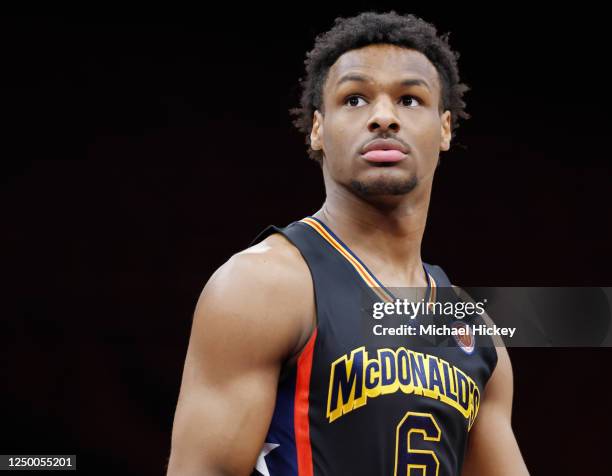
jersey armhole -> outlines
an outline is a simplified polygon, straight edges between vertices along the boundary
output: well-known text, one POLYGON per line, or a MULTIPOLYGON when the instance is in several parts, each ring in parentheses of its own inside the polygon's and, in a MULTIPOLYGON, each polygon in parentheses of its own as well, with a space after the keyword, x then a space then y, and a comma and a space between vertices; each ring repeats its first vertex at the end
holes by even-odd
POLYGON ((282 363, 279 379, 281 381, 292 373, 293 367, 297 365, 298 360, 315 335, 319 325, 318 310, 319 306, 318 305, 317 293, 312 271, 310 264, 300 249, 286 232, 284 228, 280 228, 273 225, 270 225, 255 238, 251 244, 252 245, 266 238, 271 235, 276 233, 280 234, 287 239, 289 243, 297 249, 307 266, 308 267, 313 289, 313 295, 315 310, 315 323, 303 345, 287 359, 282 363))
MULTIPOLYGON (((484 348, 490 350, 491 357, 489 358, 490 374, 488 379, 490 379, 497 366, 498 361, 499 357, 497 349, 498 346, 495 338, 491 337, 491 341, 492 345, 484 348)), ((481 316, 482 322, 487 325, 495 324, 485 311, 486 318, 483 316, 481 316)), ((453 292, 457 295, 460 300, 461 298, 455 288, 462 289, 453 285, 453 292)), ((501 338, 499 338, 501 342, 502 346, 506 347, 501 338)))

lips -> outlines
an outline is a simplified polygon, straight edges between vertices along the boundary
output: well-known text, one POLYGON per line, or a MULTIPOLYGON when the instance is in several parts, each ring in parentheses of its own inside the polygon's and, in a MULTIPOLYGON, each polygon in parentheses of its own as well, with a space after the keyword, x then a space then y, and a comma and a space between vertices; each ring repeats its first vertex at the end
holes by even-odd
POLYGON ((368 152, 363 155, 365 159, 371 162, 397 162, 402 160, 407 156, 400 151, 396 150, 373 150, 368 152))
POLYGON ((363 149, 363 157, 370 162, 398 162, 406 158, 407 153, 410 152, 408 148, 398 141, 391 139, 377 139, 367 144, 363 149))

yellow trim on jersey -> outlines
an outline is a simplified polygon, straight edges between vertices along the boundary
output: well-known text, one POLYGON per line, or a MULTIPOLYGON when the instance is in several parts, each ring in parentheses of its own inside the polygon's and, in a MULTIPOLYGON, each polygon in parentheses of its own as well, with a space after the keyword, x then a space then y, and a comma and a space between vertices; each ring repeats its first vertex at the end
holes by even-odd
POLYGON ((368 352, 365 346, 361 346, 335 360, 331 365, 326 414, 329 424, 346 414, 366 405, 371 399, 400 392, 409 395, 418 395, 442 402, 458 411, 467 421, 469 432, 478 414, 481 399, 480 390, 476 381, 460 368, 448 361, 435 355, 416 351, 407 347, 381 348, 368 352))
MULTIPOLYGON (((352 265, 360 276, 373 291, 384 301, 393 302, 393 296, 377 283, 373 275, 340 243, 318 222, 310 217, 306 217, 299 221, 310 226, 316 231, 334 248, 352 265)), ((426 272, 430 286, 430 297, 429 302, 433 303, 436 299, 436 290, 437 286, 435 280, 430 273, 426 272)))

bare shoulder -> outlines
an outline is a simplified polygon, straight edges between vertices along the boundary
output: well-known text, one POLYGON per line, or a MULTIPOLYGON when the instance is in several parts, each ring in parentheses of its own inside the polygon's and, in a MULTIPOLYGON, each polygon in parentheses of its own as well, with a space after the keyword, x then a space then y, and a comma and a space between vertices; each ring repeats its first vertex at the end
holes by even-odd
POLYGON ((314 293, 309 269, 298 249, 277 232, 259 243, 235 254, 214 273, 204 287, 197 304, 194 317, 194 331, 202 321, 210 332, 218 323, 228 335, 233 335, 237 341, 259 339, 278 351, 277 357, 288 358, 307 339, 314 315, 314 293))
POLYGON ((223 267, 229 268, 235 271, 246 271, 250 278, 256 273, 261 277, 262 282, 270 280, 276 285, 282 285, 286 283, 287 287, 284 291, 292 291, 296 284, 303 285, 303 281, 310 281, 310 274, 307 265, 298 249, 279 233, 274 233, 259 243, 233 255, 223 267))
POLYGON ((278 381, 283 363, 292 358, 309 328, 309 320, 314 314, 312 282, 308 268, 298 250, 282 236, 272 235, 258 244, 234 255, 215 272, 203 288, 196 306, 173 427, 171 455, 168 474, 250 474, 263 444, 273 413, 278 381))
POLYGON ((312 282, 309 270, 298 249, 294 246, 283 236, 277 233, 270 236, 261 242, 234 255, 215 272, 205 287, 205 292, 216 293, 233 294, 237 297, 248 298, 252 305, 256 302, 265 300, 269 304, 286 312, 292 313, 291 309, 297 309, 312 297, 312 282))

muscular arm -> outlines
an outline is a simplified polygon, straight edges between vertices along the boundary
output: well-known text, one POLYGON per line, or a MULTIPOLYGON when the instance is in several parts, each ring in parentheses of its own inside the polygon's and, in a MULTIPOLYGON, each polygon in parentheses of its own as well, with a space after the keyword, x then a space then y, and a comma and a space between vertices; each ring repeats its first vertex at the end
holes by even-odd
POLYGON ((486 387, 476 422, 470 432, 467 453, 462 472, 462 476, 516 476, 529 474, 524 462, 511 426, 512 394, 513 390, 511 362, 505 347, 497 347, 498 362, 491 378, 486 387))
MULTIPOLYGON (((467 452, 462 471, 462 476, 520 476, 529 475, 511 425, 511 418, 513 395, 513 378, 511 362, 507 350, 499 337, 494 339, 498 356, 498 361, 491 377, 486 386, 476 421, 469 434, 467 452)), ((459 295, 465 300, 471 300, 464 291, 459 290, 459 295)), ((483 318, 487 324, 492 325, 491 319, 485 314, 483 318)))
POLYGON ((300 278, 303 269, 294 269, 296 263, 262 245, 253 252, 241 253, 233 257, 215 273, 205 287, 197 303, 174 422, 168 476, 182 475, 241 476, 251 473, 263 444, 273 411, 279 374, 282 362, 299 346, 304 337, 298 314, 308 310, 307 293, 294 291, 299 283, 304 288, 305 283, 300 278))

